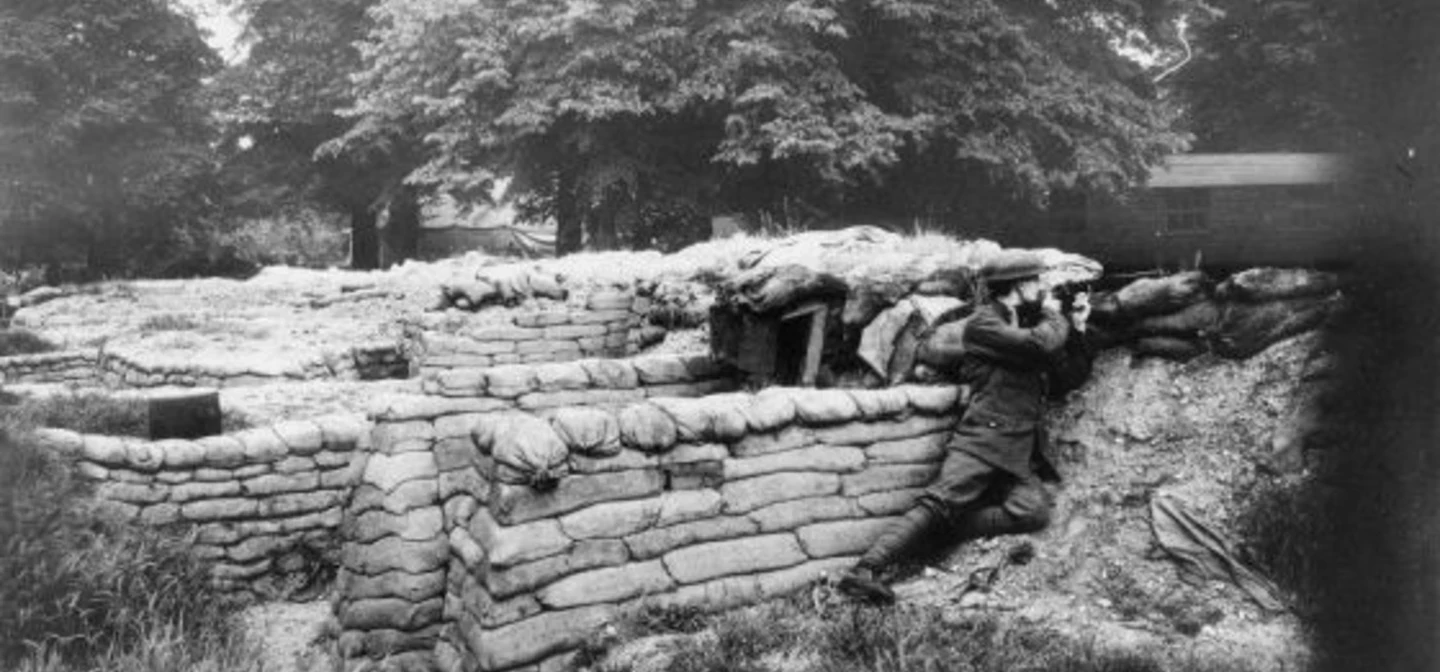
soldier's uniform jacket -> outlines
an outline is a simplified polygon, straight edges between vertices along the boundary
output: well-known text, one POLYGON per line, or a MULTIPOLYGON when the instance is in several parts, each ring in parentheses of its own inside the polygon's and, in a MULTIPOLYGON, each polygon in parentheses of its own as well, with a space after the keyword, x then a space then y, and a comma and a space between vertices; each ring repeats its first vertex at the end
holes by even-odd
POLYGON ((1046 443, 1044 424, 1047 397, 1058 397, 1083 383, 1090 373, 1092 356, 1083 333, 1073 332, 1067 318, 1053 311, 1044 311, 1034 327, 1012 326, 1010 309, 996 300, 978 307, 963 331, 965 356, 960 368, 961 379, 972 387, 971 400, 951 438, 949 448, 966 452, 991 465, 1023 479, 1035 474, 1046 480, 1059 480, 1059 476, 1045 455, 1046 443))

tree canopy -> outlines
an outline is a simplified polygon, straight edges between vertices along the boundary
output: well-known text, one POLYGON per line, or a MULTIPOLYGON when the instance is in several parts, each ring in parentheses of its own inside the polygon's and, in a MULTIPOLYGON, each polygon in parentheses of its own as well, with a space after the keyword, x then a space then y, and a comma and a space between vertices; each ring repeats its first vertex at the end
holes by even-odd
MULTIPOLYGON (((234 206, 243 211, 273 211, 279 205, 319 203, 351 216, 355 265, 370 268, 381 262, 377 214, 389 212, 392 231, 404 230, 412 240, 418 226, 415 190, 402 187, 401 180, 413 166, 405 155, 416 142, 404 127, 391 128, 391 133, 351 145, 342 152, 317 152, 323 143, 349 129, 350 122, 337 113, 354 102, 350 80, 361 64, 355 44, 373 27, 368 12, 375 0, 232 0, 235 7, 246 19, 245 38, 249 46, 247 59, 224 70, 212 92, 228 143, 226 179, 234 206)), ((390 241, 404 249, 407 241, 390 241)))
POLYGON ((29 261, 53 260, 69 242, 72 255, 85 254, 93 271, 119 271, 131 262, 111 253, 163 242, 166 225, 196 217, 209 198, 207 181, 212 169, 206 112, 199 100, 203 79, 218 67, 218 60, 191 20, 160 0, 10 0, 0 7, 0 220, 9 244, 21 249, 36 249, 29 261))
MULTIPOLYGON (((1363 108, 1366 86, 1355 77, 1373 75, 1356 66, 1356 3, 1313 0, 1210 0, 1213 11, 1196 14, 1195 60, 1176 73, 1173 83, 1187 107, 1186 124, 1196 136, 1196 148, 1208 151, 1338 151, 1357 146, 1359 127, 1354 121, 1363 108)), ((1358 8, 1364 14, 1373 10, 1368 7, 1358 8)))
POLYGON ((425 161, 409 179, 441 188, 473 189, 499 176, 514 175, 514 187, 558 219, 562 249, 576 249, 587 215, 594 235, 606 229, 594 214, 625 212, 633 202, 675 198, 709 207, 766 207, 794 195, 833 205, 865 197, 905 201, 911 210, 944 210, 971 191, 1002 192, 1020 201, 1041 202, 1055 185, 1115 189, 1143 175, 1147 164, 1184 143, 1169 127, 1176 110, 1154 95, 1143 72, 1109 47, 1117 33, 1160 30, 1177 3, 905 0, 582 1, 508 2, 500 0, 380 0, 373 12, 378 23, 363 47, 364 67, 356 81, 355 124, 336 146, 364 143, 402 122, 425 132, 425 161))

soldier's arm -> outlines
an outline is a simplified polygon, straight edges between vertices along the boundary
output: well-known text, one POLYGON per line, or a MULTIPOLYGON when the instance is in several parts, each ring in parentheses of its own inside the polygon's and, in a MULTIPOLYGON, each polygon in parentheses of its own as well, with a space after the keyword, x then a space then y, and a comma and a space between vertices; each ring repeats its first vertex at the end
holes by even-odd
POLYGON ((1083 385, 1092 372, 1094 349, 1083 331, 1073 330, 1052 364, 1052 379, 1051 392, 1052 396, 1061 396, 1083 385))
POLYGON ((1040 323, 1030 328, 1012 326, 991 310, 978 311, 971 319, 964 333, 965 348, 968 353, 996 360, 1009 366, 1042 369, 1049 365, 1054 355, 1062 349, 1070 332, 1069 322, 1057 312, 1045 309, 1040 323))

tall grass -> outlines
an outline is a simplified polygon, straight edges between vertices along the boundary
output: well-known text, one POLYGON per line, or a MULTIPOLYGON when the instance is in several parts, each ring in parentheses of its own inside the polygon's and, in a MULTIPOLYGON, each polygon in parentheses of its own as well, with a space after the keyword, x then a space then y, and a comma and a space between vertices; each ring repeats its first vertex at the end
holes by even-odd
POLYGON ((64 460, 37 446, 12 420, 0 426, 0 669, 58 672, 99 669, 125 672, 147 670, 254 670, 254 655, 230 628, 230 618, 238 604, 211 591, 207 572, 190 553, 187 541, 168 531, 142 528, 108 517, 64 460))
MULTIPOLYGON (((818 612, 806 599, 792 598, 708 617, 703 632, 682 638, 661 657, 618 656, 610 659, 594 649, 583 654, 586 659, 600 662, 593 669, 609 672, 756 672, 778 669, 821 672, 932 672, 936 671, 1003 672, 1029 670, 1055 672, 1143 672, 1253 669, 1242 660, 1169 652, 1159 649, 1120 650, 1081 636, 1065 634, 1044 625, 1008 622, 995 615, 952 615, 933 607, 904 607, 884 609, 848 604, 833 604, 818 612)), ((655 634, 674 635, 675 630, 652 625, 666 620, 641 613, 618 628, 633 637, 655 634)), ((679 632, 694 631, 694 625, 679 632)))

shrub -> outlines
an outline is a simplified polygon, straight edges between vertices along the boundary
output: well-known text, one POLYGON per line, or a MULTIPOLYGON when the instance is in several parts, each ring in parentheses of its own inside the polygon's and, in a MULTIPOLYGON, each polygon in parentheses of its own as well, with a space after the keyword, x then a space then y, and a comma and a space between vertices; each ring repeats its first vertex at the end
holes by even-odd
POLYGON ((29 331, 21 329, 0 329, 0 356, 11 356, 41 353, 54 351, 60 349, 57 345, 29 331))
POLYGON ((206 658, 228 657, 237 662, 245 661, 239 640, 229 632, 228 621, 237 604, 210 591, 207 571, 190 555, 188 543, 155 529, 140 528, 109 517, 71 472, 70 465, 9 428, 0 428, 0 538, 0 667, 28 670, 108 669, 127 670, 195 670, 206 658))
POLYGON ((235 257, 254 264, 265 265, 281 264, 319 268, 335 265, 345 265, 349 260, 349 232, 343 217, 309 209, 286 211, 276 218, 248 219, 235 223, 227 230, 217 234, 213 243, 229 251, 235 257))

